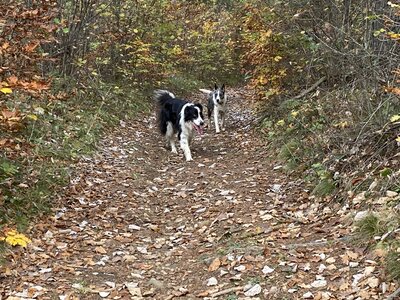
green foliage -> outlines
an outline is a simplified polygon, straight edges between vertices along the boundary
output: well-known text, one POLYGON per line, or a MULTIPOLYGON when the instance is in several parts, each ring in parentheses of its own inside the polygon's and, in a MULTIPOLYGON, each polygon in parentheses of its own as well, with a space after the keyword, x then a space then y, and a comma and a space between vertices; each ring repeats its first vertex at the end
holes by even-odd
POLYGON ((396 251, 390 251, 385 258, 386 271, 387 271, 390 278, 394 280, 400 280, 400 253, 399 253, 396 251))
POLYGON ((380 236, 386 232, 387 230, 387 226, 386 226, 384 221, 378 216, 374 214, 369 214, 371 215, 366 216, 356 223, 357 232, 361 238, 372 239, 376 236, 380 236))
MULTIPOLYGON (((70 31, 63 33, 72 36, 84 33, 85 44, 77 41, 75 46, 78 50, 65 57, 64 65, 71 65, 62 71, 67 74, 79 74, 81 78, 89 75, 99 76, 106 81, 118 80, 126 82, 140 89, 144 86, 160 86, 167 84, 171 77, 189 76, 196 81, 203 81, 211 84, 215 81, 231 83, 240 79, 239 65, 235 47, 235 38, 237 21, 234 14, 236 5, 240 8, 241 4, 234 1, 206 3, 202 1, 175 1, 171 2, 163 1, 156 2, 147 0, 138 2, 129 0, 116 3, 111 8, 103 3, 86 8, 99 16, 94 19, 85 14, 81 15, 74 15, 74 8, 80 4, 66 0, 66 6, 62 9, 63 20, 69 20, 70 31), (86 27, 77 34, 78 29, 72 26, 80 19, 79 26, 86 27), (86 41, 90 45, 89 50, 86 46, 86 41), (87 71, 81 74, 82 68, 87 71), (88 21, 84 22, 87 17, 88 21)), ((66 39, 65 44, 61 43, 61 49, 70 47, 70 40, 66 39)))
POLYGON ((296 171, 303 174, 302 175, 311 186, 314 194, 321 197, 329 196, 336 190, 336 183, 326 165, 320 162, 324 156, 323 149, 325 142, 321 137, 329 122, 326 117, 322 106, 317 106, 311 101, 305 101, 301 102, 295 99, 289 99, 282 102, 271 110, 266 110, 264 119, 262 125, 263 130, 268 132, 271 148, 277 149, 279 159, 285 161, 287 171, 296 171))
POLYGON ((332 194, 335 189, 335 184, 332 179, 320 179, 316 186, 314 188, 312 192, 312 194, 322 197, 327 196, 332 194))
MULTIPOLYGON (((67 101, 57 101, 46 103, 42 100, 27 102, 24 107, 19 106, 23 113, 34 112, 36 117, 27 121, 24 128, 18 133, 18 139, 22 141, 28 139, 30 147, 28 161, 25 154, 16 157, 12 152, 13 160, 6 157, 0 157, 0 202, 0 224, 15 223, 22 230, 26 227, 32 217, 49 212, 55 194, 62 187, 68 184, 71 171, 69 165, 81 156, 90 153, 96 149, 96 143, 102 135, 105 128, 116 124, 120 119, 134 117, 137 112, 147 110, 149 105, 147 101, 148 95, 131 88, 121 88, 114 84, 109 84, 99 81, 92 82, 93 86, 79 92, 70 81, 61 80, 55 84, 53 93, 65 92, 66 88, 75 95, 67 101)), ((9 103, 10 108, 16 103, 9 103)))
POLYGON ((312 192, 314 194, 321 197, 330 195, 335 189, 335 184, 332 177, 331 173, 320 163, 316 163, 311 166, 315 173, 316 173, 316 177, 318 178, 318 182, 316 186, 314 188, 312 192))
POLYGON ((205 86, 205 84, 190 75, 180 74, 176 74, 176 75, 169 77, 166 83, 166 86, 175 93, 179 95, 185 96, 189 96, 193 90, 196 90, 205 86))
POLYGON ((17 175, 18 171, 19 168, 13 162, 8 159, 4 158, 0 158, 0 182, 4 181, 5 180, 10 177, 15 176, 17 175))

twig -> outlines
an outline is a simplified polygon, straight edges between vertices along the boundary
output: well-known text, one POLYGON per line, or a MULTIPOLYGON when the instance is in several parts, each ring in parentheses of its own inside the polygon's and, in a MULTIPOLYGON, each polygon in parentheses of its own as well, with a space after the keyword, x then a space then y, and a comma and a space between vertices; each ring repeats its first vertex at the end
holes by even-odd
POLYGON ((378 106, 371 114, 368 119, 364 124, 359 133, 354 143, 357 143, 363 132, 366 126, 367 126, 374 116, 381 108, 384 104, 390 100, 390 98, 389 98, 382 102, 383 101, 381 101, 378 106))
POLYGON ((298 99, 301 98, 307 94, 312 91, 316 88, 323 82, 326 80, 326 76, 324 76, 321 78, 309 88, 305 90, 298 95, 294 97, 294 99, 298 99))
POLYGON ((398 288, 398 289, 387 297, 386 300, 393 300, 398 296, 400 295, 400 288, 398 288))
POLYGON ((308 223, 297 218, 289 215, 287 213, 283 213, 283 216, 286 218, 288 218, 292 220, 293 221, 300 223, 304 225, 308 224, 308 223))
POLYGON ((229 289, 222 290, 211 295, 209 296, 212 298, 213 298, 223 295, 233 292, 239 291, 243 291, 244 287, 233 287, 231 288, 227 288, 229 289))
POLYGON ((313 241, 306 243, 290 244, 286 245, 286 248, 291 249, 307 247, 318 247, 325 246, 330 243, 334 243, 340 241, 338 242, 343 242, 347 241, 352 237, 346 236, 344 237, 333 240, 319 241, 313 241))

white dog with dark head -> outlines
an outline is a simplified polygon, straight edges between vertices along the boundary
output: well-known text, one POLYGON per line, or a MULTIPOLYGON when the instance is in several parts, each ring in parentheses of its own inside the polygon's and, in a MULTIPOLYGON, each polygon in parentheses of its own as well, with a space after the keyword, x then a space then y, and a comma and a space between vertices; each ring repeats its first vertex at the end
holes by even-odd
POLYGON ((225 83, 219 88, 216 83, 214 89, 215 90, 200 89, 200 91, 206 93, 208 96, 208 105, 207 103, 208 112, 209 126, 211 129, 211 116, 213 115, 214 122, 216 133, 220 133, 220 125, 223 130, 225 129, 225 120, 227 105, 226 106, 227 100, 227 96, 225 90, 225 83))

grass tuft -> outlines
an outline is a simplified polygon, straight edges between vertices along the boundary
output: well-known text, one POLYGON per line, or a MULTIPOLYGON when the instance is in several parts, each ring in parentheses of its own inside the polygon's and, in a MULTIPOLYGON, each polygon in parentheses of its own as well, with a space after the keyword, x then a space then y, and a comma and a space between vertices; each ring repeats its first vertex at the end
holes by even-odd
POLYGON ((356 231, 360 238, 365 239, 365 238, 370 239, 374 238, 376 236, 380 236, 387 232, 387 227, 383 221, 383 220, 378 217, 377 215, 371 214, 365 217, 356 223, 356 231))
POLYGON ((400 280, 400 253, 392 251, 387 254, 385 261, 386 266, 386 270, 388 273, 389 277, 393 280, 400 280))

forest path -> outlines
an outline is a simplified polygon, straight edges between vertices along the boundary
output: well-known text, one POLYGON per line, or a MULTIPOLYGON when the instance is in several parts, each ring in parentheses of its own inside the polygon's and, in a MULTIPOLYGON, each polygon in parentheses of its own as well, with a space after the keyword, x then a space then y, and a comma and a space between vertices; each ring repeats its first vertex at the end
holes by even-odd
MULTIPOLYGON (((7 266, 0 289, 5 299, 168 299, 264 299, 356 299, 379 298, 380 283, 374 261, 363 258, 363 250, 341 241, 350 232, 345 219, 340 219, 340 204, 330 205, 312 198, 301 180, 291 181, 265 149, 265 143, 252 127, 254 119, 248 105, 249 95, 238 90, 228 90, 229 100, 228 126, 226 131, 216 135, 211 127, 201 139, 197 137, 192 148, 193 162, 185 162, 181 150, 177 156, 166 150, 155 124, 155 114, 142 116, 137 120, 120 126, 104 138, 95 157, 81 160, 75 168, 76 174, 66 192, 65 200, 54 212, 54 216, 40 221, 31 231, 32 244, 7 266)), ((205 96, 200 94, 192 98, 205 104, 205 96)))

